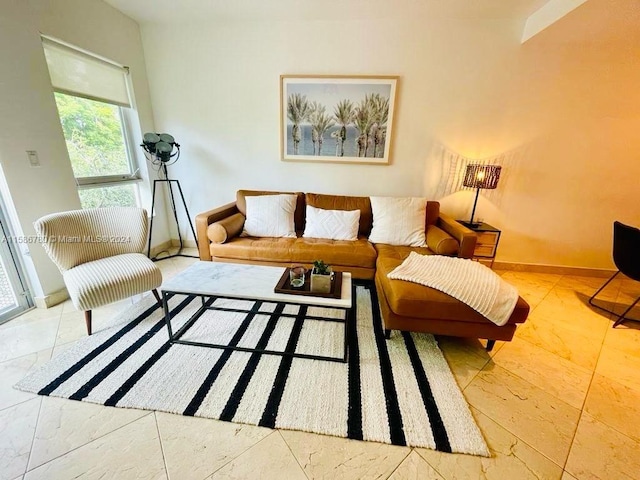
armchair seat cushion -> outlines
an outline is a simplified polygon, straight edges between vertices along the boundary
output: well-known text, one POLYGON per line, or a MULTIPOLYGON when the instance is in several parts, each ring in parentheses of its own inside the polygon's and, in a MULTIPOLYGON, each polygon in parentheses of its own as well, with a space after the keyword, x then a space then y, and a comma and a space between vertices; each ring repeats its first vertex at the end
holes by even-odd
POLYGON ((63 277, 71 299, 76 309, 81 310, 88 310, 157 288, 162 282, 162 277, 160 269, 144 255, 139 253, 127 253, 96 260, 81 264, 64 272, 63 277))

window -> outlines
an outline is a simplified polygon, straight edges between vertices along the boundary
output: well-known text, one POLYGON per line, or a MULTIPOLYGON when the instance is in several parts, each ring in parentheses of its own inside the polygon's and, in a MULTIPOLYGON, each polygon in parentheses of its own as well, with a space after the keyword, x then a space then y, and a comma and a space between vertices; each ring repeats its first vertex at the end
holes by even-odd
POLYGON ((127 112, 130 108, 127 80, 128 70, 44 37, 43 44, 55 93, 55 99, 81 202, 83 208, 139 205, 138 182, 140 177, 128 138, 127 112))
POLYGON ((114 206, 134 206, 138 204, 137 186, 130 181, 137 178, 133 163, 128 152, 122 107, 55 92, 55 98, 73 170, 79 189, 80 200, 83 208, 114 206))

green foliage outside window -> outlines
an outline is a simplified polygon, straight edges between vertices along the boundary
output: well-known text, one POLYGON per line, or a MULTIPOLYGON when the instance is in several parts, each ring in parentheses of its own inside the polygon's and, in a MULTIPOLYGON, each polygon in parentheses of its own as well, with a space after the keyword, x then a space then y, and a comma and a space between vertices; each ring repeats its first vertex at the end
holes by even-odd
MULTIPOLYGON (((55 98, 75 178, 131 174, 131 168, 128 160, 119 109, 117 106, 64 94, 56 93, 55 98)), ((99 188, 86 188, 79 191, 82 207, 87 208, 114 206, 133 206, 137 204, 135 185, 103 186, 99 188)))
POLYGON ((137 198, 135 186, 131 184, 125 185, 120 185, 107 187, 83 189, 79 191, 82 208, 92 208, 118 206, 137 206, 137 198))

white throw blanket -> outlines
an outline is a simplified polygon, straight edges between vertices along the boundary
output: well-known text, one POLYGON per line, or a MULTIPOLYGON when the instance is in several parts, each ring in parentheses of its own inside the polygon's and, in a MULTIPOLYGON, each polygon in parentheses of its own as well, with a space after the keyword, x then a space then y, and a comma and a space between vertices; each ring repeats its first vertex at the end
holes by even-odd
POLYGON ((435 255, 421 255, 412 251, 405 261, 388 274, 388 278, 408 281, 424 285, 441 291, 453 297, 466 304, 499 326, 505 325, 512 314, 519 297, 517 289, 506 282, 498 275, 489 268, 477 262, 466 259, 435 255))

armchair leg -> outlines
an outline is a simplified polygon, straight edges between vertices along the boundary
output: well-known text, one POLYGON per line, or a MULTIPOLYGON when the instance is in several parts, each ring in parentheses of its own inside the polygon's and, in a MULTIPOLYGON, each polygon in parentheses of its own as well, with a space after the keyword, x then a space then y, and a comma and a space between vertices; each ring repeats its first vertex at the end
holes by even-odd
POLYGON ((609 313, 614 313, 614 312, 606 309, 595 304, 594 300, 599 293, 620 273, 620 271, 616 271, 613 276, 608 279, 589 299, 589 304, 594 307, 598 308, 605 311, 609 313))
POLYGON ((86 326, 87 330, 87 334, 90 335, 92 334, 92 311, 87 309, 84 313, 86 326))
POLYGON ((624 321, 626 320, 625 317, 633 308, 638 302, 640 299, 640 297, 638 297, 624 312, 620 315, 614 323, 612 328, 616 328, 619 325, 624 321))
POLYGON ((385 329, 384 332, 385 339, 390 339, 391 337, 391 330, 389 329, 385 329))
POLYGON ((492 350, 495 344, 496 340, 489 339, 487 340, 486 351, 488 351, 488 352, 492 350))
POLYGON ((160 306, 162 306, 162 300, 157 289, 152 289, 152 292, 157 301, 160 306))

